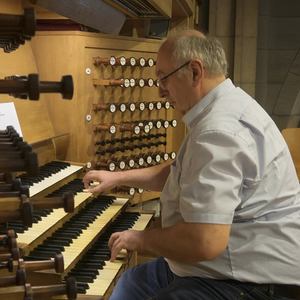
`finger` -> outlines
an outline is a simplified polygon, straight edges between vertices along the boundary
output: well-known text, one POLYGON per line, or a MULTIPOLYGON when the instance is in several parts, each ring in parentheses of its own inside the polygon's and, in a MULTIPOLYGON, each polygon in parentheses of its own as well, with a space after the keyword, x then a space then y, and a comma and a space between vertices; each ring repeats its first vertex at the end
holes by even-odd
POLYGON ((112 249, 111 252, 111 256, 110 261, 114 261, 117 257, 117 256, 123 248, 122 243, 120 239, 118 239, 114 244, 112 249))
POLYGON ((119 235, 119 233, 117 232, 115 233, 113 233, 110 238, 108 242, 108 245, 111 250, 116 239, 118 239, 119 235))
POLYGON ((96 174, 95 176, 87 176, 83 178, 84 188, 85 186, 85 192, 102 192, 102 184, 101 187, 101 191, 100 189, 100 185, 99 181, 95 181, 97 178, 96 174))
POLYGON ((94 175, 94 172, 93 171, 89 171, 83 178, 82 180, 84 184, 85 188, 88 188, 90 184, 90 183, 93 179, 94 175))
POLYGON ((89 183, 90 181, 87 176, 88 175, 85 175, 82 180, 84 184, 84 187, 87 188, 89 187, 89 183))
POLYGON ((85 183, 84 182, 84 187, 86 192, 93 192, 91 191, 96 189, 97 188, 93 185, 91 185, 92 181, 90 181, 85 183))
POLYGON ((101 193, 105 190, 104 189, 102 184, 98 184, 97 186, 93 186, 93 185, 88 187, 87 190, 89 192, 94 194, 95 193, 101 193))
POLYGON ((115 250, 117 246, 120 242, 120 240, 119 236, 115 236, 113 240, 111 242, 110 246, 111 256, 110 260, 113 261, 114 261, 116 257, 115 252, 117 250, 115 250))
POLYGON ((87 191, 89 189, 90 185, 89 186, 89 181, 83 181, 84 185, 84 187, 87 191))

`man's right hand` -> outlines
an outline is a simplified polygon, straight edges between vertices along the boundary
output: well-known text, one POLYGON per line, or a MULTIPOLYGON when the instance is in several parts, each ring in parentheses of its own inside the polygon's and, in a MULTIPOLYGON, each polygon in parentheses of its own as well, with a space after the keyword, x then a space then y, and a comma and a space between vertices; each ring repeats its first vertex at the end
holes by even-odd
POLYGON ((97 193, 101 193, 112 189, 119 185, 119 172, 101 171, 92 170, 87 173, 83 178, 83 182, 86 190, 88 191, 86 192, 97 193), (96 185, 92 185, 93 181, 99 183, 96 185))

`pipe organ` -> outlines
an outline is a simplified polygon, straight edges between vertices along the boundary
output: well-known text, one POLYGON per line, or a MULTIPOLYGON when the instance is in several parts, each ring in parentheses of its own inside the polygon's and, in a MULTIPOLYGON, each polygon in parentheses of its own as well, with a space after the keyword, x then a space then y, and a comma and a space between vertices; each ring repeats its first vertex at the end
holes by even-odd
POLYGON ((155 75, 155 59, 160 42, 156 40, 112 36, 94 33, 74 31, 36 31, 33 9, 24 9, 21 1, 4 1, 0 6, 0 25, 12 32, 13 43, 0 29, 1 44, 0 62, 3 67, 0 71, 0 103, 13 102, 15 106, 21 126, 23 137, 9 128, 0 131, 0 297, 7 299, 107 299, 119 275, 128 267, 137 264, 137 253, 122 253, 115 262, 109 262, 110 254, 107 243, 112 232, 129 229, 142 230, 151 224, 153 213, 139 211, 134 204, 158 198, 160 194, 131 187, 117 187, 105 195, 93 195, 85 191, 81 179, 87 169, 101 169, 114 171, 148 167, 176 158, 175 131, 182 128, 170 103, 158 96, 158 82, 155 75), (8 52, 13 52, 14 59, 10 60, 8 52))

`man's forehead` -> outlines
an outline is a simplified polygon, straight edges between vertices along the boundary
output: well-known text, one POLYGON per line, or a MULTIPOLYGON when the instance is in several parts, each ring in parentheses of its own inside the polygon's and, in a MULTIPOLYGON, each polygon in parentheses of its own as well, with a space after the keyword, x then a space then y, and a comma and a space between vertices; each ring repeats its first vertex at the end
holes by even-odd
POLYGON ((170 63, 168 59, 166 58, 158 58, 156 64, 156 74, 163 74, 168 70, 170 63))
POLYGON ((156 66, 156 73, 164 73, 169 67, 173 65, 171 57, 171 53, 167 51, 164 50, 166 49, 160 49, 157 55, 156 66))

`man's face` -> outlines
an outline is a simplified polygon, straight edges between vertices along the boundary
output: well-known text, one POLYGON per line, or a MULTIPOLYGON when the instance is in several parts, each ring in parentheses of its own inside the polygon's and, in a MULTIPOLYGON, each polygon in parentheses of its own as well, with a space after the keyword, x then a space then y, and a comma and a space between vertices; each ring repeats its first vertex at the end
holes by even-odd
MULTIPOLYGON (((160 81, 159 92, 160 97, 166 98, 180 113, 185 114, 190 107, 189 100, 190 84, 187 76, 183 75, 177 76, 180 74, 177 72, 160 81)), ((174 64, 171 60, 168 52, 164 50, 160 50, 158 53, 156 65, 156 70, 157 78, 159 79, 163 78, 170 73, 177 69, 179 66, 174 64)), ((183 67, 189 67, 187 65, 183 67)))

